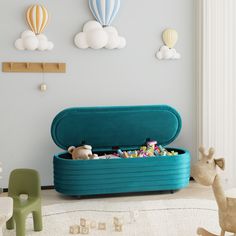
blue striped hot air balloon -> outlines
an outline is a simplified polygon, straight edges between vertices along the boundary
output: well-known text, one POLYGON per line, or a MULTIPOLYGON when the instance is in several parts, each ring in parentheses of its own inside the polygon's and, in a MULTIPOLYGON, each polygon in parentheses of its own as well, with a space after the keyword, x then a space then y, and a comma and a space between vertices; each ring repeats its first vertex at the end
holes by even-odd
POLYGON ((104 26, 109 26, 116 16, 119 10, 120 6, 120 0, 89 0, 89 6, 91 10, 92 13, 98 22, 99 22, 104 26))

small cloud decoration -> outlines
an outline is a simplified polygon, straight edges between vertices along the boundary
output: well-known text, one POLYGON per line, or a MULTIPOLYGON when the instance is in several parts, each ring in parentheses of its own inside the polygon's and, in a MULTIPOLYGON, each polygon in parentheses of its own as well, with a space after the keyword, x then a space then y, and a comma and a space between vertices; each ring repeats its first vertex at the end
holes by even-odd
POLYGON ((157 59, 162 60, 169 60, 180 59, 181 57, 180 53, 178 53, 174 47, 178 40, 178 34, 176 30, 172 29, 166 29, 163 33, 162 37, 165 45, 162 46, 156 54, 157 59))
POLYGON ((99 49, 103 48, 110 49, 123 49, 126 45, 126 38, 119 36, 117 29, 110 24, 114 19, 117 14, 120 7, 120 0, 89 0, 89 5, 90 9, 96 20, 92 20, 85 23, 83 27, 83 31, 77 34, 74 39, 75 44, 78 48, 83 49, 91 48, 94 49, 99 49))
POLYGON ((19 50, 26 50, 33 51, 37 50, 42 51, 51 50, 54 48, 54 44, 50 41, 48 39, 44 33, 43 35, 43 32, 48 22, 49 17, 47 9, 44 6, 40 5, 33 5, 28 8, 26 13, 26 17, 28 25, 29 25, 31 30, 27 30, 22 33, 20 38, 15 41, 15 47, 19 50))

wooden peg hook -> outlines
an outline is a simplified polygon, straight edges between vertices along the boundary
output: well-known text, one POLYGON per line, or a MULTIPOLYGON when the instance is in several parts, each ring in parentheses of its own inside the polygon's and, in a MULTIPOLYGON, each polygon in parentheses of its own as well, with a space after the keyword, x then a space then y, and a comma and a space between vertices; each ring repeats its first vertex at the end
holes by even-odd
POLYGON ((42 63, 42 68, 43 72, 45 72, 46 64, 47 63, 42 63))

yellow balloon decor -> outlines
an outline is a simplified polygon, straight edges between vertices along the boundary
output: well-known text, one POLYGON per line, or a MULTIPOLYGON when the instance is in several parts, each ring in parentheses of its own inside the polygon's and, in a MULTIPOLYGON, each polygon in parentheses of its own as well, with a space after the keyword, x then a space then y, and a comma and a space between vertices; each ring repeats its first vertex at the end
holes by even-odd
POLYGON ((168 48, 173 48, 177 42, 178 38, 178 34, 176 30, 172 29, 166 29, 163 33, 162 38, 163 36, 163 40, 165 44, 168 48))
POLYGON ((49 18, 47 9, 44 6, 40 5, 33 5, 29 7, 26 13, 26 18, 29 25, 32 31, 36 34, 41 34, 44 30, 48 22, 48 20, 49 18))

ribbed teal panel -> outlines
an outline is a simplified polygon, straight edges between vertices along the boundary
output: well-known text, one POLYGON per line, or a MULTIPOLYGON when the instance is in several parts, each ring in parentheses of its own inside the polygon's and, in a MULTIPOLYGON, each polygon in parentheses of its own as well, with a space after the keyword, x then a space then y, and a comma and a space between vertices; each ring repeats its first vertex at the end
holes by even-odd
POLYGON ((184 154, 173 157, 159 157, 110 160, 91 160, 87 161, 81 160, 76 161, 74 160, 61 158, 62 154, 54 155, 54 183, 57 191, 67 195, 75 195, 80 196, 84 195, 105 194, 132 192, 167 190, 175 190, 183 188, 188 185, 190 176, 190 156, 188 151, 177 149, 184 154))

